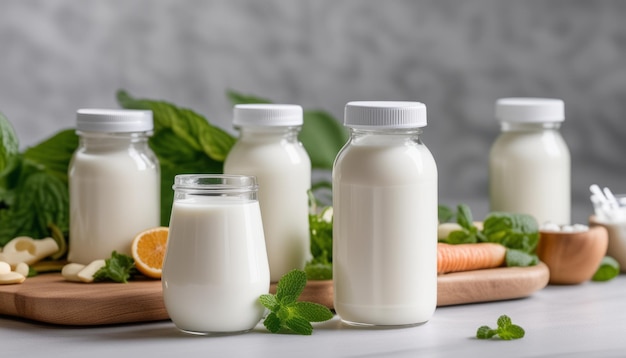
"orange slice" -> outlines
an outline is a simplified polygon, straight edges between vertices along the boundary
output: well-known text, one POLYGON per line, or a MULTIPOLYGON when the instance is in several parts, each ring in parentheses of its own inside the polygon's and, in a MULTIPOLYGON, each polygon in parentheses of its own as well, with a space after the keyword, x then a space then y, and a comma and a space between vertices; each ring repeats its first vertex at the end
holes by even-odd
POLYGON ((136 268, 145 276, 157 279, 161 278, 163 263, 165 255, 169 230, 168 227, 158 227, 146 230, 138 234, 133 240, 131 248, 132 257, 135 261, 136 268))

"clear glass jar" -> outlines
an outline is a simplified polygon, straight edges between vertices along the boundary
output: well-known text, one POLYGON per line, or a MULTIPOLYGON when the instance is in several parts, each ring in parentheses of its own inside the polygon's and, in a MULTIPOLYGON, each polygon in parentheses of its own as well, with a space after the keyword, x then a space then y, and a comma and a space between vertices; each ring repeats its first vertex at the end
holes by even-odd
POLYGON ((247 331, 255 327, 264 314, 264 308, 258 301, 259 296, 269 292, 270 278, 260 209, 257 197, 257 185, 254 177, 237 175, 176 175, 174 187, 175 194, 170 223, 168 243, 162 274, 163 295, 166 308, 171 319, 180 330, 196 334, 226 333, 247 331))
POLYGON ((294 269, 303 269, 310 256, 310 247, 307 191, 311 188, 311 160, 298 137, 303 121, 302 107, 297 105, 271 104, 246 104, 235 106, 234 111, 233 123, 241 135, 230 151, 224 163, 224 174, 256 175, 259 186, 259 196, 272 282, 276 282, 285 274, 294 269))
POLYGON ((160 172, 158 160, 148 145, 148 139, 153 130, 152 111, 91 109, 82 109, 77 112, 77 133, 79 137, 79 146, 75 152, 70 163, 68 175, 70 200, 70 229, 68 261, 87 264, 94 260, 109 258, 114 250, 130 256, 132 239, 141 231, 160 225, 160 172))
POLYGON ((529 214, 536 218, 539 224, 550 222, 560 225, 569 225, 571 220, 571 161, 569 149, 559 130, 564 118, 564 106, 563 101, 556 99, 528 98, 503 98, 496 102, 496 117, 501 123, 501 133, 492 145, 489 157, 489 184, 490 210, 529 214))
POLYGON ((345 110, 345 125, 350 128, 350 139, 337 156, 333 170, 333 263, 334 307, 341 320, 351 324, 389 326, 422 324, 430 319, 436 307, 437 283, 436 259, 437 255, 438 193, 436 164, 431 153, 421 140, 422 127, 426 126, 426 106, 417 102, 349 102, 345 110))

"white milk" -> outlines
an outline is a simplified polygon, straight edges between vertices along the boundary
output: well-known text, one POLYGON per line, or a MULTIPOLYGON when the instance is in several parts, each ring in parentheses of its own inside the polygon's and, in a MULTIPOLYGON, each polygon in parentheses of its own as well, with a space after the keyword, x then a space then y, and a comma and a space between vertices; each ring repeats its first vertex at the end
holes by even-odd
POLYGON ((500 111, 498 116, 502 124, 502 132, 491 147, 489 163, 490 210, 529 214, 535 217, 539 224, 550 222, 560 225, 569 225, 571 220, 571 162, 569 150, 559 131, 560 123, 563 119, 562 102, 554 100, 530 99, 502 99, 497 106, 508 106, 504 112, 500 111), (512 104, 506 100, 515 100, 512 104))
POLYGON ((160 226, 160 178, 158 161, 147 145, 148 131, 152 129, 152 112, 140 111, 108 110, 79 110, 77 127, 80 138, 80 144, 71 161, 68 175, 70 202, 70 235, 68 261, 87 264, 97 259, 105 259, 110 257, 113 250, 130 256, 131 241, 137 234, 145 229, 160 226), (80 132, 85 128, 91 131, 80 132))
POLYGON ((290 105, 241 105, 235 107, 234 125, 239 126, 240 137, 229 153, 224 164, 224 173, 251 175, 256 176, 259 187, 258 194, 262 216, 270 269, 271 281, 276 282, 285 274, 293 269, 303 269, 305 264, 310 257, 310 251, 307 192, 311 186, 311 164, 308 154, 297 138, 302 118, 302 107, 290 105), (284 113, 294 107, 300 111, 295 114, 295 123, 290 117, 285 121, 284 113), (258 118, 269 110, 274 110, 265 118, 258 118))
POLYGON ((258 201, 230 198, 191 196, 185 199, 177 200, 173 204, 167 250, 162 277, 164 300, 169 316, 179 329, 193 333, 234 332, 250 330, 259 322, 265 310, 258 300, 259 296, 269 292, 269 272, 259 206, 258 201))
POLYGON ((352 140, 342 150, 336 159, 333 174, 333 202, 334 210, 333 253, 334 305, 337 313, 345 322, 372 325, 412 325, 426 322, 431 318, 436 306, 437 284, 436 262, 437 252, 437 168, 430 151, 421 143, 399 134, 365 134, 357 139, 353 129, 352 140))

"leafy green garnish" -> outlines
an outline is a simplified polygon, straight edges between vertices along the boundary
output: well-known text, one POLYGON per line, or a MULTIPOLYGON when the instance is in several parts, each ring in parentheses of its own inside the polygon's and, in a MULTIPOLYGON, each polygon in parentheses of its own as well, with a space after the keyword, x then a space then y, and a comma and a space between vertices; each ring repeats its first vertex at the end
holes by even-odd
POLYGON ((10 162, 16 157, 19 152, 19 143, 14 129, 11 124, 0 111, 0 177, 7 167, 10 167, 10 162))
POLYGON ((305 286, 307 281, 305 272, 300 270, 293 270, 282 276, 277 285, 276 294, 264 294, 259 297, 259 302, 264 306, 271 311, 266 317, 263 322, 264 326, 272 333, 277 333, 284 330, 288 330, 301 335, 311 335, 313 328, 310 322, 321 322, 326 321, 332 318, 333 314, 327 307, 320 304, 309 302, 301 302, 297 301, 305 286))
POLYGON ((104 281, 109 280, 120 283, 127 283, 131 276, 139 273, 136 269, 134 260, 131 256, 120 254, 113 250, 111 257, 105 260, 106 263, 104 267, 100 268, 94 275, 94 281, 104 281))
POLYGON ((618 276, 620 272, 620 266, 618 262, 613 258, 609 256, 605 256, 602 260, 595 274, 593 275, 592 280, 600 282, 601 281, 608 281, 618 276))
POLYGON ((462 230, 457 230, 450 233, 447 242, 451 244, 472 243, 482 242, 485 241, 484 236, 473 223, 473 217, 470 209, 467 205, 461 204, 457 206, 457 215, 456 213, 457 222, 462 228, 462 230))
POLYGON ((498 327, 495 329, 493 329, 488 326, 483 326, 479 327, 476 334, 476 338, 481 339, 490 339, 496 337, 498 337, 503 340, 510 340, 524 338, 525 332, 523 328, 517 325, 513 324, 510 318, 506 315, 502 315, 498 318, 497 323, 498 327))

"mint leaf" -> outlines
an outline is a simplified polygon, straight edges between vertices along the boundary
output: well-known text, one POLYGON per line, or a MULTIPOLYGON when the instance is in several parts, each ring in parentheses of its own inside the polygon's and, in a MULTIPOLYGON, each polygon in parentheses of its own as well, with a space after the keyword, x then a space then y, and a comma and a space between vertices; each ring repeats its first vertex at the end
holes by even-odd
POLYGON ((473 223, 473 219, 470 208, 466 205, 464 204, 460 204, 457 208, 457 222, 460 226, 469 231, 470 230, 474 227, 473 223))
POLYGON ((277 285, 276 298, 281 304, 286 305, 295 302, 303 290, 306 285, 306 272, 299 270, 292 270, 283 276, 279 281, 277 285))
POLYGON ((27 149, 24 153, 24 159, 45 167, 47 172, 60 178, 63 182, 67 183, 68 179, 68 170, 71 159, 79 143, 79 139, 74 130, 64 130, 57 133, 51 137, 33 147, 27 149))
POLYGON ((325 306, 309 302, 296 302, 306 283, 306 275, 304 271, 298 270, 293 270, 282 276, 277 285, 277 291, 275 295, 269 294, 264 294, 259 297, 259 302, 271 311, 264 320, 263 324, 271 333, 277 333, 284 329, 289 330, 297 334, 308 335, 312 334, 313 327, 310 322, 321 322, 331 319, 333 316, 332 312, 325 306))
POLYGON ((613 258, 609 256, 605 256, 602 260, 595 274, 593 275, 592 280, 597 282, 608 281, 614 278, 619 275, 620 271, 620 266, 618 262, 613 258))
POLYGON ((105 266, 99 269, 94 275, 94 281, 102 281, 109 280, 120 283, 127 283, 129 278, 137 272, 134 265, 134 260, 132 257, 113 251, 111 257, 105 260, 105 266))
POLYGON ((506 315, 502 315, 498 318, 497 323, 498 327, 495 329, 493 329, 488 326, 483 326, 479 327, 476 334, 476 338, 480 339, 484 339, 499 338, 505 340, 519 339, 524 337, 525 333, 524 329, 521 327, 512 323, 512 320, 506 315))
MULTIPOLYGON (((304 270, 308 279, 315 280, 328 280, 332 279, 332 250, 333 242, 332 238, 333 234, 332 207, 326 207, 318 214, 314 213, 309 215, 310 246, 310 250, 313 257, 305 266, 304 270)), ((316 203, 314 195, 309 191, 311 211, 315 212, 316 208, 316 203)))
POLYGON ((301 317, 297 316, 292 316, 285 321, 285 326, 289 329, 295 333, 302 335, 311 335, 313 328, 309 321, 301 317))
POLYGON ((322 322, 331 319, 333 315, 326 306, 317 303, 309 302, 296 302, 291 306, 295 313, 310 322, 322 322))

